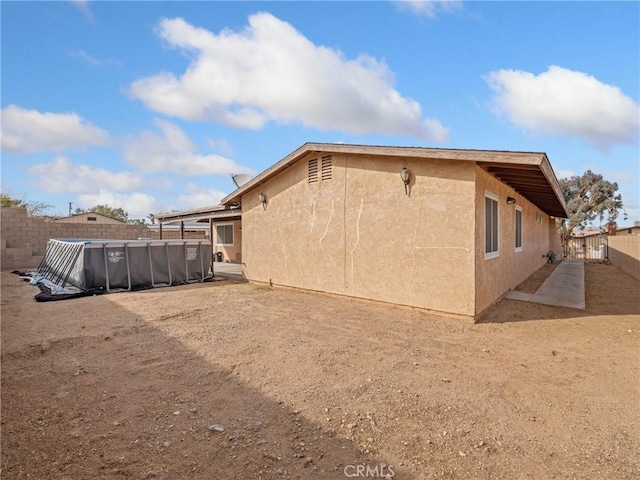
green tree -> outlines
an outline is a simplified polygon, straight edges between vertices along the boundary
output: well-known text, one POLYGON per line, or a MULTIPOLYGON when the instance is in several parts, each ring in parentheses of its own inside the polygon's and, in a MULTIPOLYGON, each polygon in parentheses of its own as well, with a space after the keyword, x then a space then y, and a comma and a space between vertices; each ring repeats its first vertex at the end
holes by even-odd
POLYGON ((34 216, 42 216, 47 215, 53 206, 45 202, 39 201, 30 201, 28 200, 15 198, 5 193, 0 193, 0 201, 2 207, 22 207, 26 208, 29 215, 34 216))
POLYGON ((619 212, 623 207, 622 197, 618 190, 617 182, 612 183, 604 179, 601 175, 588 170, 582 175, 560 180, 559 182, 563 196, 567 204, 569 216, 566 232, 570 234, 575 227, 584 227, 597 219, 602 223, 606 217, 607 223, 615 222, 619 212))
POLYGON ((14 198, 4 193, 0 193, 1 208, 2 207, 20 207, 25 206, 23 200, 14 198))

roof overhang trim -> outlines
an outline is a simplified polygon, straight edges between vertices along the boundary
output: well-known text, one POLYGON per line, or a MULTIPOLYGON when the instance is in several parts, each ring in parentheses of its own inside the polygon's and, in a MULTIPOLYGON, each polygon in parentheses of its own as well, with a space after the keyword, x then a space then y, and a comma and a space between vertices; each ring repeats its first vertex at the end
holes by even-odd
POLYGON ((470 161, 474 162, 486 171, 513 189, 550 216, 561 218, 568 218, 568 212, 556 177, 545 153, 483 150, 427 148, 419 147, 396 147, 318 143, 306 143, 224 198, 220 204, 228 206, 238 204, 243 195, 256 188, 280 172, 303 158, 310 153, 317 152, 332 154, 342 153, 347 154, 370 155, 385 157, 396 157, 470 161))
POLYGON ((212 207, 204 207, 196 209, 160 214, 156 215, 155 218, 160 224, 184 221, 209 221, 209 219, 231 220, 240 219, 241 217, 241 208, 232 208, 222 205, 217 205, 212 207))

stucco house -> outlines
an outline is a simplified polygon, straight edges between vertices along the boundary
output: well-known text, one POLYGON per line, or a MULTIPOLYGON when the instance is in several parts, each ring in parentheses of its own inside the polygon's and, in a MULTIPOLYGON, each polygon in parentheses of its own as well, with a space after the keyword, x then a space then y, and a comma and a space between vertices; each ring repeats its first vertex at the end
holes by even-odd
POLYGON ((634 221, 632 226, 618 227, 613 234, 617 236, 634 235, 640 235, 640 221, 634 221))
POLYGON ((240 209, 232 206, 216 205, 181 211, 155 214, 155 218, 158 223, 157 233, 153 232, 154 238, 164 239, 169 238, 200 238, 189 234, 189 224, 194 225, 199 223, 210 231, 203 237, 211 239, 215 258, 225 262, 238 263, 242 262, 241 244, 242 240, 241 213, 240 209))
POLYGON ((83 224, 87 223, 92 224, 108 224, 112 225, 113 224, 122 225, 127 223, 104 215, 93 212, 89 212, 87 213, 77 214, 59 218, 52 219, 51 221, 55 223, 78 223, 83 224))
POLYGON ((567 218, 567 211, 558 183, 546 154, 538 153, 307 143, 296 150, 220 201, 228 208, 242 207, 242 257, 244 274, 248 280, 411 306, 471 318, 476 317, 544 264, 549 250, 561 251, 554 218, 567 218))

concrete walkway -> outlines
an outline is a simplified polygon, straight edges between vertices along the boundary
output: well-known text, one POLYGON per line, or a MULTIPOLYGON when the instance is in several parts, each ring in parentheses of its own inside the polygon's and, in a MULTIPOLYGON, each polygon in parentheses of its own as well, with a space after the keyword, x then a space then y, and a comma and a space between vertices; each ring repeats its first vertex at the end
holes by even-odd
POLYGON ((242 264, 231 263, 221 262, 214 262, 213 264, 214 276, 218 277, 222 277, 237 281, 246 281, 242 273, 242 264))
POLYGON ((584 261, 563 261, 549 276, 534 294, 512 291, 505 295, 506 298, 549 305, 585 309, 584 261))

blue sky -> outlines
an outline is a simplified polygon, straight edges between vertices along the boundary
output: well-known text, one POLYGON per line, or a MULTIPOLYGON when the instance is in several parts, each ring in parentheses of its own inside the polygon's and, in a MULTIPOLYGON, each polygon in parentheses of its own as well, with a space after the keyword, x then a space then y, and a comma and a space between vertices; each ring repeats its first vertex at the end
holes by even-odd
POLYGON ((134 218, 145 218, 148 214, 213 205, 234 188, 229 173, 259 173, 307 141, 547 152, 558 178, 578 174, 590 169, 619 184, 629 221, 640 219, 639 190, 640 2, 176 2, 1 2, 2 191, 13 196, 53 204, 52 213, 67 214, 69 202, 84 209, 101 203, 124 208, 134 218))

